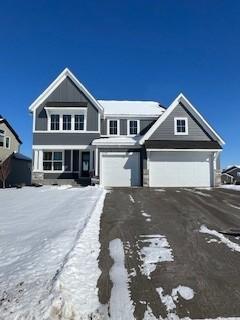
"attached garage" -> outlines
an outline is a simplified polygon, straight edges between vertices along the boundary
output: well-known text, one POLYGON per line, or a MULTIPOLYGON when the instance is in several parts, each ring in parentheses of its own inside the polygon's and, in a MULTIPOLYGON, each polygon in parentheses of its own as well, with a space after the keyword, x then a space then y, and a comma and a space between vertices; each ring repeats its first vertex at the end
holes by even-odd
POLYGON ((148 157, 149 179, 149 186, 152 187, 208 187, 213 185, 214 176, 213 163, 213 153, 205 151, 167 151, 169 152, 161 151, 150 151, 148 157))
POLYGON ((100 152, 100 184, 104 186, 115 187, 121 187, 140 186, 141 182, 140 165, 140 152, 100 152))

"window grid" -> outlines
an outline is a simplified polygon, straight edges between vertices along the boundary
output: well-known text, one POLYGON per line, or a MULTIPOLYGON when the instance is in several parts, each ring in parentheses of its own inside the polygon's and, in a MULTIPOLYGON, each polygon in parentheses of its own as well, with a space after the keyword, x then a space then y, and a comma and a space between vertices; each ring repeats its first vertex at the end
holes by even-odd
POLYGON ((138 132, 138 122, 135 120, 130 120, 129 123, 129 134, 132 135, 136 135, 138 132))
POLYGON ((177 119, 177 128, 176 126, 177 130, 177 133, 185 133, 186 131, 186 120, 184 119, 177 119))
POLYGON ((63 130, 71 130, 71 117, 72 119, 71 115, 63 115, 63 130))
POLYGON ((118 135, 118 121, 116 120, 109 120, 109 134, 112 135, 118 135))
POLYGON ((60 116, 56 114, 52 114, 51 117, 51 130, 59 130, 60 124, 60 116))
POLYGON ((74 129, 78 131, 78 130, 82 130, 80 131, 84 130, 84 115, 75 115, 74 120, 75 120, 74 129))
POLYGON ((63 153, 60 151, 55 151, 53 152, 49 151, 45 151, 47 152, 43 152, 43 170, 46 171, 62 171, 63 169, 63 153))

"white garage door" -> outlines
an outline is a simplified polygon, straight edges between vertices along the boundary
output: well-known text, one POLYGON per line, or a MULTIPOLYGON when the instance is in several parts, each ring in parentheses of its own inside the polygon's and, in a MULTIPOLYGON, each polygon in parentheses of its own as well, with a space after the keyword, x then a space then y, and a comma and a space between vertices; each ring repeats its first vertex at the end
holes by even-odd
POLYGON ((180 152, 163 152, 153 151, 150 152, 149 171, 149 185, 152 187, 206 187, 212 185, 213 170, 213 166, 211 153, 207 152, 192 152, 188 151, 180 152))
POLYGON ((140 152, 128 152, 130 153, 123 152, 119 152, 115 153, 111 152, 104 152, 106 153, 101 153, 100 158, 100 184, 104 186, 119 187, 140 186, 140 152))

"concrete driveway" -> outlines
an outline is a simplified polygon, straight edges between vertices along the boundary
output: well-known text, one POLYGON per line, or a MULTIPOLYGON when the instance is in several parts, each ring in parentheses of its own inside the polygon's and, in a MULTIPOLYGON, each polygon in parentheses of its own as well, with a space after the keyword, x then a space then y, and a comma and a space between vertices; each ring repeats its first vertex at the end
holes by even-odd
POLYGON ((160 317, 189 317, 193 319, 240 316, 240 242, 239 238, 221 235, 218 231, 230 228, 240 228, 240 193, 231 190, 219 189, 206 190, 200 189, 174 189, 121 188, 111 190, 106 197, 101 223, 101 231, 100 235, 101 251, 99 258, 99 264, 102 274, 98 282, 100 303, 109 305, 113 284, 109 274, 114 262, 110 256, 109 245, 112 240, 117 239, 122 240, 125 256, 125 266, 128 276, 128 290, 136 319, 155 319, 160 317))

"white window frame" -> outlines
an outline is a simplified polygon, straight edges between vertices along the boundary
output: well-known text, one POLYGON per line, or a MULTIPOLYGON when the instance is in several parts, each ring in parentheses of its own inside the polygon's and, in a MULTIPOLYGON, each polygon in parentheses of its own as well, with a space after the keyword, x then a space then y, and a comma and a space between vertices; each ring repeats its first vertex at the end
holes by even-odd
POLYGON ((107 135, 110 136, 120 136, 120 119, 107 119, 107 135), (117 123, 117 134, 110 134, 110 121, 116 121, 117 123))
POLYGON ((64 164, 65 162, 65 157, 64 159, 65 152, 62 150, 43 150, 42 163, 42 169, 44 173, 63 173, 65 168, 64 164), (61 152, 62 154, 62 159, 61 161, 57 160, 53 160, 53 156, 54 152, 61 152), (62 170, 54 170, 54 168, 53 163, 55 162, 62 162, 62 170), (44 152, 51 152, 52 154, 52 160, 44 160, 44 152), (53 169, 49 170, 44 170, 43 162, 51 162, 51 168, 53 169))
POLYGON ((135 136, 139 134, 140 130, 140 120, 134 119, 128 119, 127 122, 127 135, 130 136, 135 136), (133 121, 137 122, 137 133, 135 134, 130 134, 130 122, 133 121))
POLYGON ((188 118, 186 117, 175 117, 174 120, 174 134, 177 135, 188 135, 188 118), (179 120, 184 120, 185 122, 185 132, 177 132, 177 121, 179 120))
POLYGON ((50 113, 49 120, 49 131, 55 132, 59 132, 61 129, 61 118, 60 114, 56 113, 52 113, 51 115, 50 113), (51 129, 51 117, 54 116, 59 116, 59 129, 51 129))
POLYGON ((86 121, 86 117, 85 113, 80 113, 82 114, 78 113, 78 114, 77 113, 73 115, 72 114, 74 127, 73 128, 72 127, 73 131, 78 132, 82 132, 86 131, 86 126, 87 122, 86 121), (76 130, 75 127, 75 116, 79 116, 77 115, 82 115, 84 116, 84 126, 83 130, 76 130))
POLYGON ((8 136, 7 135, 4 139, 4 147, 7 149, 11 149, 11 138, 8 136), (7 145, 6 140, 8 139, 9 143, 8 148, 7 145))
POLYGON ((64 116, 70 116, 70 130, 68 129, 64 129, 64 128, 63 125, 64 127, 64 122, 62 119, 62 129, 64 132, 68 131, 72 131, 73 127, 72 129, 72 114, 70 113, 66 113, 68 112, 62 114, 62 118, 63 120, 64 116))
POLYGON ((48 120, 48 128, 47 132, 55 132, 68 133, 79 132, 77 133, 87 132, 87 109, 85 108, 72 108, 68 110, 67 108, 62 109, 53 107, 46 107, 47 116, 48 120), (82 130, 75 130, 75 115, 84 115, 84 129, 82 130), (51 130, 51 115, 59 115, 59 130, 51 130), (71 115, 71 130, 63 130, 63 115, 71 115))

